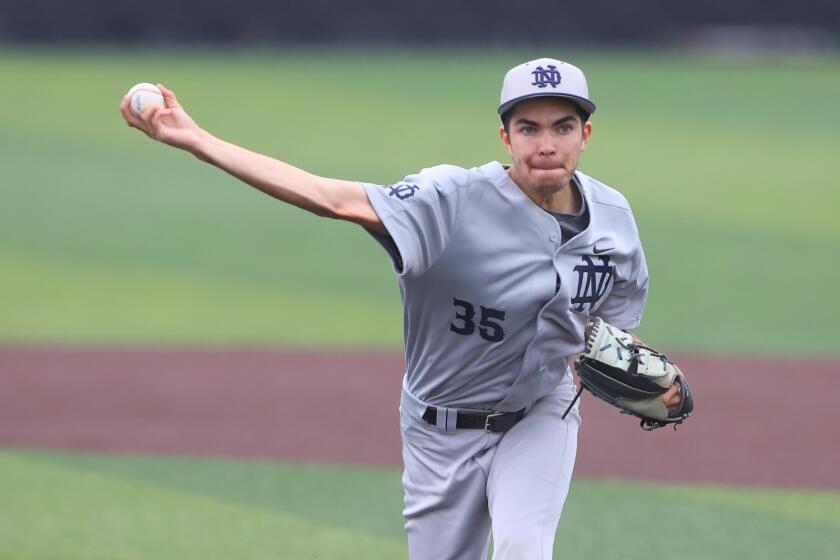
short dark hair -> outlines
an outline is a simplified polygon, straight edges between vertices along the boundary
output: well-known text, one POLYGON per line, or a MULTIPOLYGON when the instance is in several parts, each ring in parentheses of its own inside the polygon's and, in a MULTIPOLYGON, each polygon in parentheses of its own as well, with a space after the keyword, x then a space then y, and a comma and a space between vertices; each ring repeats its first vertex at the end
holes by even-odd
MULTIPOLYGON (((509 128, 510 120, 516 105, 514 105, 506 111, 501 115, 501 119, 505 132, 509 134, 509 128)), ((590 114, 577 104, 573 104, 580 118, 582 124, 584 124, 590 119, 590 114)))

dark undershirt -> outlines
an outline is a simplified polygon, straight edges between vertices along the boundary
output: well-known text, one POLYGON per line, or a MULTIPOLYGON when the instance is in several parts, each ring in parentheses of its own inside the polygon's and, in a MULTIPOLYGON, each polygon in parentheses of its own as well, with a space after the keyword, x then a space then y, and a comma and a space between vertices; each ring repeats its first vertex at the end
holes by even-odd
MULTIPOLYGON (((546 211, 556 219, 561 229, 561 244, 565 243, 586 229, 589 223, 589 212, 585 199, 581 194, 581 208, 577 214, 568 214, 546 211)), ((556 276, 555 294, 559 291, 561 279, 558 272, 556 276)), ((574 178, 572 183, 579 193, 582 191, 574 178)))
POLYGON ((557 220, 561 230, 562 236, 561 243, 565 243, 586 229, 589 221, 589 214, 585 199, 582 198, 582 203, 581 210, 576 214, 566 214, 546 211, 557 220))

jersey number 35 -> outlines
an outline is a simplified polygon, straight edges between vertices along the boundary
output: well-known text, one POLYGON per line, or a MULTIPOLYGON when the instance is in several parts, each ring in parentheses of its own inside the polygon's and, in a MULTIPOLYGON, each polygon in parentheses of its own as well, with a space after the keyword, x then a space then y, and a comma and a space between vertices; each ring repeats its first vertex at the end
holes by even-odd
MULTIPOLYGON (((506 311, 480 306, 480 318, 478 324, 478 333, 480 337, 489 342, 501 342, 505 335, 501 322, 505 319, 506 311)), ((456 308, 455 319, 449 327, 450 331, 460 335, 471 335, 476 331, 475 314, 475 307, 472 303, 453 297, 453 303, 456 308)))

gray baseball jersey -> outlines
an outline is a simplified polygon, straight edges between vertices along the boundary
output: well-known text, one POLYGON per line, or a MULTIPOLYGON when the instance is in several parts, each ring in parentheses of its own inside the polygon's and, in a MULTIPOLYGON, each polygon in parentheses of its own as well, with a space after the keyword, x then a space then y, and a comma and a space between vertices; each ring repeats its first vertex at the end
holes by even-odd
POLYGON ((511 180, 501 163, 493 162, 470 170, 448 165, 426 169, 392 185, 364 184, 365 191, 390 236, 374 235, 392 254, 403 300, 407 390, 424 401, 442 406, 515 411, 551 393, 568 373, 567 358, 583 350, 583 328, 587 315, 596 315, 621 328, 635 328, 639 324, 647 293, 648 273, 635 221, 626 199, 619 192, 577 171, 574 176, 589 212, 588 228, 563 243, 558 220, 539 207, 511 180))

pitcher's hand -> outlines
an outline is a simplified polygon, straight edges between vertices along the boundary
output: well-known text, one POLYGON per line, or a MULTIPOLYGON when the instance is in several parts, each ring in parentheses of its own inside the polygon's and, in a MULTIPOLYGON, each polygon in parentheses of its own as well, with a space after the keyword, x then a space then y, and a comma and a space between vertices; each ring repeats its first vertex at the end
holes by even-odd
POLYGON ((164 97, 165 107, 157 106, 148 107, 139 117, 133 114, 130 109, 130 97, 126 94, 120 106, 121 114, 129 126, 139 129, 153 139, 190 152, 195 152, 204 132, 184 110, 181 106, 173 92, 162 85, 157 84, 164 97))

